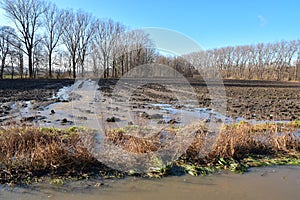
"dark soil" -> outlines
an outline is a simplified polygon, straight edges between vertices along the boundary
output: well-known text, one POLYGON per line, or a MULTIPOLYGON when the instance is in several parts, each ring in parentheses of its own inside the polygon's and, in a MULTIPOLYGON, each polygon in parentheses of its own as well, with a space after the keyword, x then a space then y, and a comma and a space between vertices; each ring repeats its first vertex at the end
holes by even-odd
POLYGON ((42 107, 54 102, 54 100, 48 100, 53 97, 60 88, 74 84, 74 80, 68 79, 37 79, 39 80, 33 79, 13 79, 15 80, 8 79, 4 79, 0 81, 0 117, 10 114, 11 105, 17 101, 27 101, 32 100, 36 101, 38 105, 42 107))
POLYGON ((0 101, 1 103, 13 101, 24 100, 31 100, 44 101, 51 97, 62 87, 70 85, 74 83, 74 80, 68 79, 37 79, 39 80, 33 79, 13 79, 15 80, 7 79, 3 79, 5 80, 0 80, 0 101))
MULTIPOLYGON (((227 100, 227 115, 235 118, 238 117, 242 117, 246 119, 267 120, 293 120, 300 119, 300 82, 286 82, 264 81, 256 81, 234 80, 225 80, 224 85, 226 90, 227 100)), ((204 89, 198 86, 196 90, 197 92, 204 89)))
MULTIPOLYGON (((234 118, 243 117, 244 119, 267 120, 293 120, 300 119, 300 82, 285 82, 267 81, 245 80, 223 80, 227 96, 221 97, 227 100, 227 115, 234 118)), ((174 86, 180 90, 184 90, 187 85, 183 85, 182 82, 175 79, 167 79, 163 80, 157 79, 157 84, 149 83, 149 80, 139 80, 138 83, 133 79, 126 80, 128 86, 133 85, 142 85, 142 87, 138 87, 133 94, 131 100, 148 103, 153 102, 175 103, 176 98, 172 92, 165 86, 170 85, 174 86)), ((211 99, 210 94, 207 88, 207 84, 204 80, 189 79, 190 84, 196 92, 199 100, 199 107, 210 108, 211 106, 211 99)), ((115 85, 119 81, 116 79, 101 79, 99 82, 100 90, 107 93, 113 91, 115 85)), ((208 83, 213 89, 224 86, 212 81, 208 83)))
MULTIPOLYGON (((241 117, 246 119, 267 120, 291 120, 300 119, 300 82, 286 82, 264 81, 230 80, 224 80, 224 84, 226 92, 226 96, 222 98, 227 99, 227 115, 234 118, 241 117)), ((5 113, 9 113, 6 109, 5 103, 23 100, 35 100, 41 102, 47 102, 60 88, 73 84, 74 80, 67 79, 53 80, 43 79, 35 80, 27 79, 23 80, 18 79, 14 80, 0 80, 0 104, 1 102, 0 113, 2 117, 5 113)), ((140 84, 134 79, 127 79, 128 85, 140 85, 130 98, 134 101, 141 102, 145 104, 153 102, 159 102, 172 103, 176 102, 176 98, 167 85, 175 86, 184 93, 184 87, 188 86, 182 83, 173 78, 168 79, 153 81, 150 83, 146 80, 139 80, 140 84)), ((211 108, 211 103, 210 93, 207 88, 207 84, 203 80, 189 79, 189 82, 196 92, 199 100, 199 107, 211 108)), ((113 91, 114 87, 118 82, 118 79, 99 79, 100 90, 107 94, 113 91)), ((210 82, 211 87, 220 87, 218 83, 210 82)))

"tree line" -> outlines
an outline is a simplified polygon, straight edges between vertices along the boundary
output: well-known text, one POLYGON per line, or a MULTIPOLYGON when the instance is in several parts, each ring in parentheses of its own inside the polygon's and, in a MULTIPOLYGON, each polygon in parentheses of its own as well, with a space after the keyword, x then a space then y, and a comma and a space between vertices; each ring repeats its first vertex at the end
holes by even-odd
POLYGON ((34 78, 37 74, 39 69, 47 65, 48 77, 53 78, 53 65, 57 65, 58 71, 64 68, 75 78, 78 72, 84 72, 87 58, 91 61, 94 73, 99 73, 101 65, 105 77, 113 76, 114 77, 122 75, 134 65, 142 64, 153 60, 155 53, 151 46, 151 42, 147 35, 143 31, 135 30, 130 30, 125 26, 110 19, 105 20, 96 18, 89 13, 81 10, 75 11, 71 9, 59 9, 55 4, 40 0, 3 0, 1 5, 5 12, 7 17, 13 23, 15 28, 3 25, 0 29, 0 39, 1 63, 0 78, 3 78, 4 68, 8 66, 9 59, 14 60, 10 63, 13 70, 15 66, 19 66, 20 76, 23 77, 24 63, 23 55, 26 55, 29 78, 34 78), (15 55, 18 51, 18 56, 15 55), (121 55, 122 51, 124 55, 121 55))
POLYGON ((300 76, 300 40, 284 41, 269 43, 260 43, 252 45, 234 46, 213 49, 201 52, 196 52, 185 56, 185 58, 199 68, 204 73, 208 76, 212 76, 212 67, 222 73, 221 74, 223 78, 253 79, 266 80, 299 80, 300 76))
POLYGON ((212 77, 216 76, 216 71, 220 72, 223 78, 254 79, 285 80, 299 80, 300 66, 300 40, 286 41, 271 43, 261 43, 253 45, 232 46, 191 53, 187 55, 169 57, 161 55, 155 50, 155 46, 149 35, 141 30, 131 30, 120 22, 116 22, 110 19, 99 19, 87 12, 80 10, 75 11, 71 9, 59 9, 55 4, 41 0, 3 0, 1 6, 7 17, 15 26, 0 26, 0 57, 1 63, 0 78, 4 78, 4 71, 9 72, 13 77, 16 72, 20 77, 36 78, 42 70, 50 78, 65 76, 75 78, 81 73, 92 71, 94 76, 113 77, 120 77, 136 66, 149 63, 156 63, 170 66, 186 76, 198 76, 200 71, 202 76, 212 77))

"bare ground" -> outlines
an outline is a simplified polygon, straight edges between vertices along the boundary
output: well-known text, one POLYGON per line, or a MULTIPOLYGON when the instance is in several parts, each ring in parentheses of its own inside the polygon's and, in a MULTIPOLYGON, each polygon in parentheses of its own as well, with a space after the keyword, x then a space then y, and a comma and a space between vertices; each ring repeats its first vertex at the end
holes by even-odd
MULTIPOLYGON (((224 83, 226 94, 223 98, 227 100, 227 115, 234 118, 241 117, 246 119, 267 120, 291 120, 300 119, 300 82, 294 82, 255 81, 237 80, 225 80, 224 83)), ((50 80, 46 79, 32 80, 0 80, 0 116, 9 115, 9 109, 6 105, 16 101, 34 100, 41 103, 49 102, 49 99, 61 88, 72 84, 75 80, 50 80)), ((138 87, 130 97, 132 101, 142 104, 154 102, 175 103, 176 99, 173 92, 181 93, 187 96, 189 95, 185 89, 189 85, 184 85, 175 79, 160 80, 156 83, 149 83, 145 80, 137 84, 142 87, 138 87), (173 85, 171 90, 169 85, 173 85)), ((211 107, 211 92, 207 89, 207 85, 204 81, 195 79, 189 79, 189 83, 193 88, 197 95, 199 107, 207 108, 211 107)), ((100 90, 108 95, 112 92, 118 81, 117 79, 99 79, 100 90)), ((136 79, 127 79, 129 88, 136 84, 136 79)), ((212 88, 219 88, 223 86, 211 81, 212 88)))
MULTIPOLYGON (((293 120, 300 119, 300 82, 286 82, 264 81, 230 80, 224 80, 223 85, 213 82, 209 82, 210 88, 210 92, 207 87, 207 83, 201 80, 193 79, 189 79, 190 84, 196 93, 199 101, 199 107, 207 108, 212 107, 211 102, 211 96, 212 90, 225 86, 226 96, 220 96, 227 101, 226 115, 233 118, 243 117, 244 119, 267 120, 293 120)), ((144 85, 136 90, 131 98, 139 102, 158 102, 173 103, 177 100, 173 93, 187 93, 186 96, 190 95, 184 90, 187 86, 173 79, 163 80, 164 81, 159 80, 158 84, 148 83, 146 79, 144 83, 138 83, 138 85, 144 85), (168 89, 170 85, 174 87, 176 91, 168 89)), ((108 92, 112 92, 115 84, 119 81, 115 79, 111 79, 109 80, 100 80, 99 84, 101 91, 108 92)), ((132 80, 127 80, 128 85, 137 85, 133 78, 132 80)))

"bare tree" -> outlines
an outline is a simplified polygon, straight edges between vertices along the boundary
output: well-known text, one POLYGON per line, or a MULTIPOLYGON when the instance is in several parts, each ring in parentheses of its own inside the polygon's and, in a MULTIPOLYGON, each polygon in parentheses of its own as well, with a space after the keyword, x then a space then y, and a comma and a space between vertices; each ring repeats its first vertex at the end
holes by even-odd
POLYGON ((83 69, 84 61, 89 49, 91 44, 94 31, 94 24, 93 17, 88 13, 81 11, 76 12, 75 14, 73 10, 65 10, 63 14, 63 29, 62 40, 66 47, 71 57, 72 63, 73 74, 73 78, 76 78, 76 68, 79 63, 83 69))
POLYGON ((17 44, 17 41, 15 37, 15 30, 12 28, 8 26, 2 26, 4 27, 0 27, 0 54, 1 64, 0 75, 0 79, 3 79, 4 68, 6 63, 7 56, 13 52, 14 46, 18 45, 17 44))
POLYGON ((64 10, 63 13, 63 24, 62 22, 63 30, 62 39, 63 43, 66 47, 70 55, 72 68, 73 72, 73 78, 76 78, 76 73, 77 55, 79 47, 79 31, 76 25, 76 16, 73 10, 64 10))
POLYGON ((294 78, 295 82, 297 80, 299 80, 300 64, 300 40, 297 40, 296 43, 297 51, 295 65, 294 74, 294 78))
POLYGON ((224 47, 222 48, 193 53, 184 57, 188 60, 201 71, 204 76, 209 75, 209 69, 215 66, 219 69, 224 78, 228 78, 261 79, 286 80, 297 79, 298 70, 300 66, 299 61, 300 43, 293 40, 291 41, 284 41, 273 43, 261 43, 252 45, 248 45, 232 47, 224 47), (294 62, 296 66, 292 66, 294 62))
POLYGON ((19 61, 19 74, 21 79, 23 79, 24 67, 24 61, 23 57, 22 44, 19 40, 18 42, 17 47, 17 54, 19 61))
POLYGON ((110 59, 114 59, 112 57, 113 49, 116 45, 118 38, 121 33, 125 31, 125 27, 121 24, 110 19, 105 21, 101 20, 97 20, 96 24, 95 45, 99 50, 99 54, 101 57, 103 67, 104 71, 104 76, 105 78, 109 76, 109 67, 110 59))
POLYGON ((125 72, 127 72, 134 67, 148 63, 152 63, 155 61, 156 55, 153 47, 153 43, 150 39, 148 34, 147 34, 142 30, 133 30, 122 33, 115 42, 112 51, 112 77, 123 76, 125 72))
POLYGON ((84 64, 86 57, 91 50, 93 39, 95 33, 96 25, 95 20, 92 16, 91 14, 79 11, 78 13, 77 11, 77 20, 79 32, 79 42, 78 61, 81 67, 81 71, 83 75, 84 72, 84 64))
POLYGON ((48 64, 49 78, 52 78, 52 59, 55 49, 58 45, 62 34, 63 33, 62 18, 62 13, 57 7, 55 4, 50 3, 46 6, 46 10, 44 14, 44 21, 45 33, 43 42, 44 42, 47 52, 48 56, 48 64))
POLYGON ((11 79, 13 79, 15 74, 15 64, 17 60, 18 59, 16 59, 18 55, 18 51, 16 49, 12 49, 10 52, 10 66, 11 70, 10 68, 11 79))
POLYGON ((41 25, 41 16, 45 11, 44 2, 39 0, 2 0, 2 7, 5 11, 7 16, 15 25, 21 36, 20 38, 25 47, 24 53, 26 53, 28 57, 28 62, 29 74, 30 78, 33 78, 33 50, 35 43, 35 35, 38 29, 41 25))
POLYGON ((41 39, 39 39, 37 43, 36 41, 33 51, 33 68, 34 78, 37 78, 39 74, 39 72, 41 72, 45 73, 47 71, 42 67, 46 66, 47 58, 46 50, 44 45, 43 44, 41 39))

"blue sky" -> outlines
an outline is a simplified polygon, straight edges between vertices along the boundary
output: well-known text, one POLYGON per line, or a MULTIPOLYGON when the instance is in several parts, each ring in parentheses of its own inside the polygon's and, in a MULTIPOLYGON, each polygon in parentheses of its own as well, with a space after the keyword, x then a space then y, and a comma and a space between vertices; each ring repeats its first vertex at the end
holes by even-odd
POLYGON ((288 0, 276 1, 241 0, 237 1, 229 0, 220 1, 212 0, 203 1, 189 0, 150 0, 148 1, 142 0, 56 0, 50 0, 62 8, 68 8, 81 9, 87 11, 100 18, 111 18, 124 24, 132 28, 155 27, 165 28, 177 31, 184 34, 198 42, 201 46, 207 49, 232 45, 232 46, 262 42, 275 42, 283 39, 287 40, 300 39, 300 1, 294 0, 295 1, 288 0))

